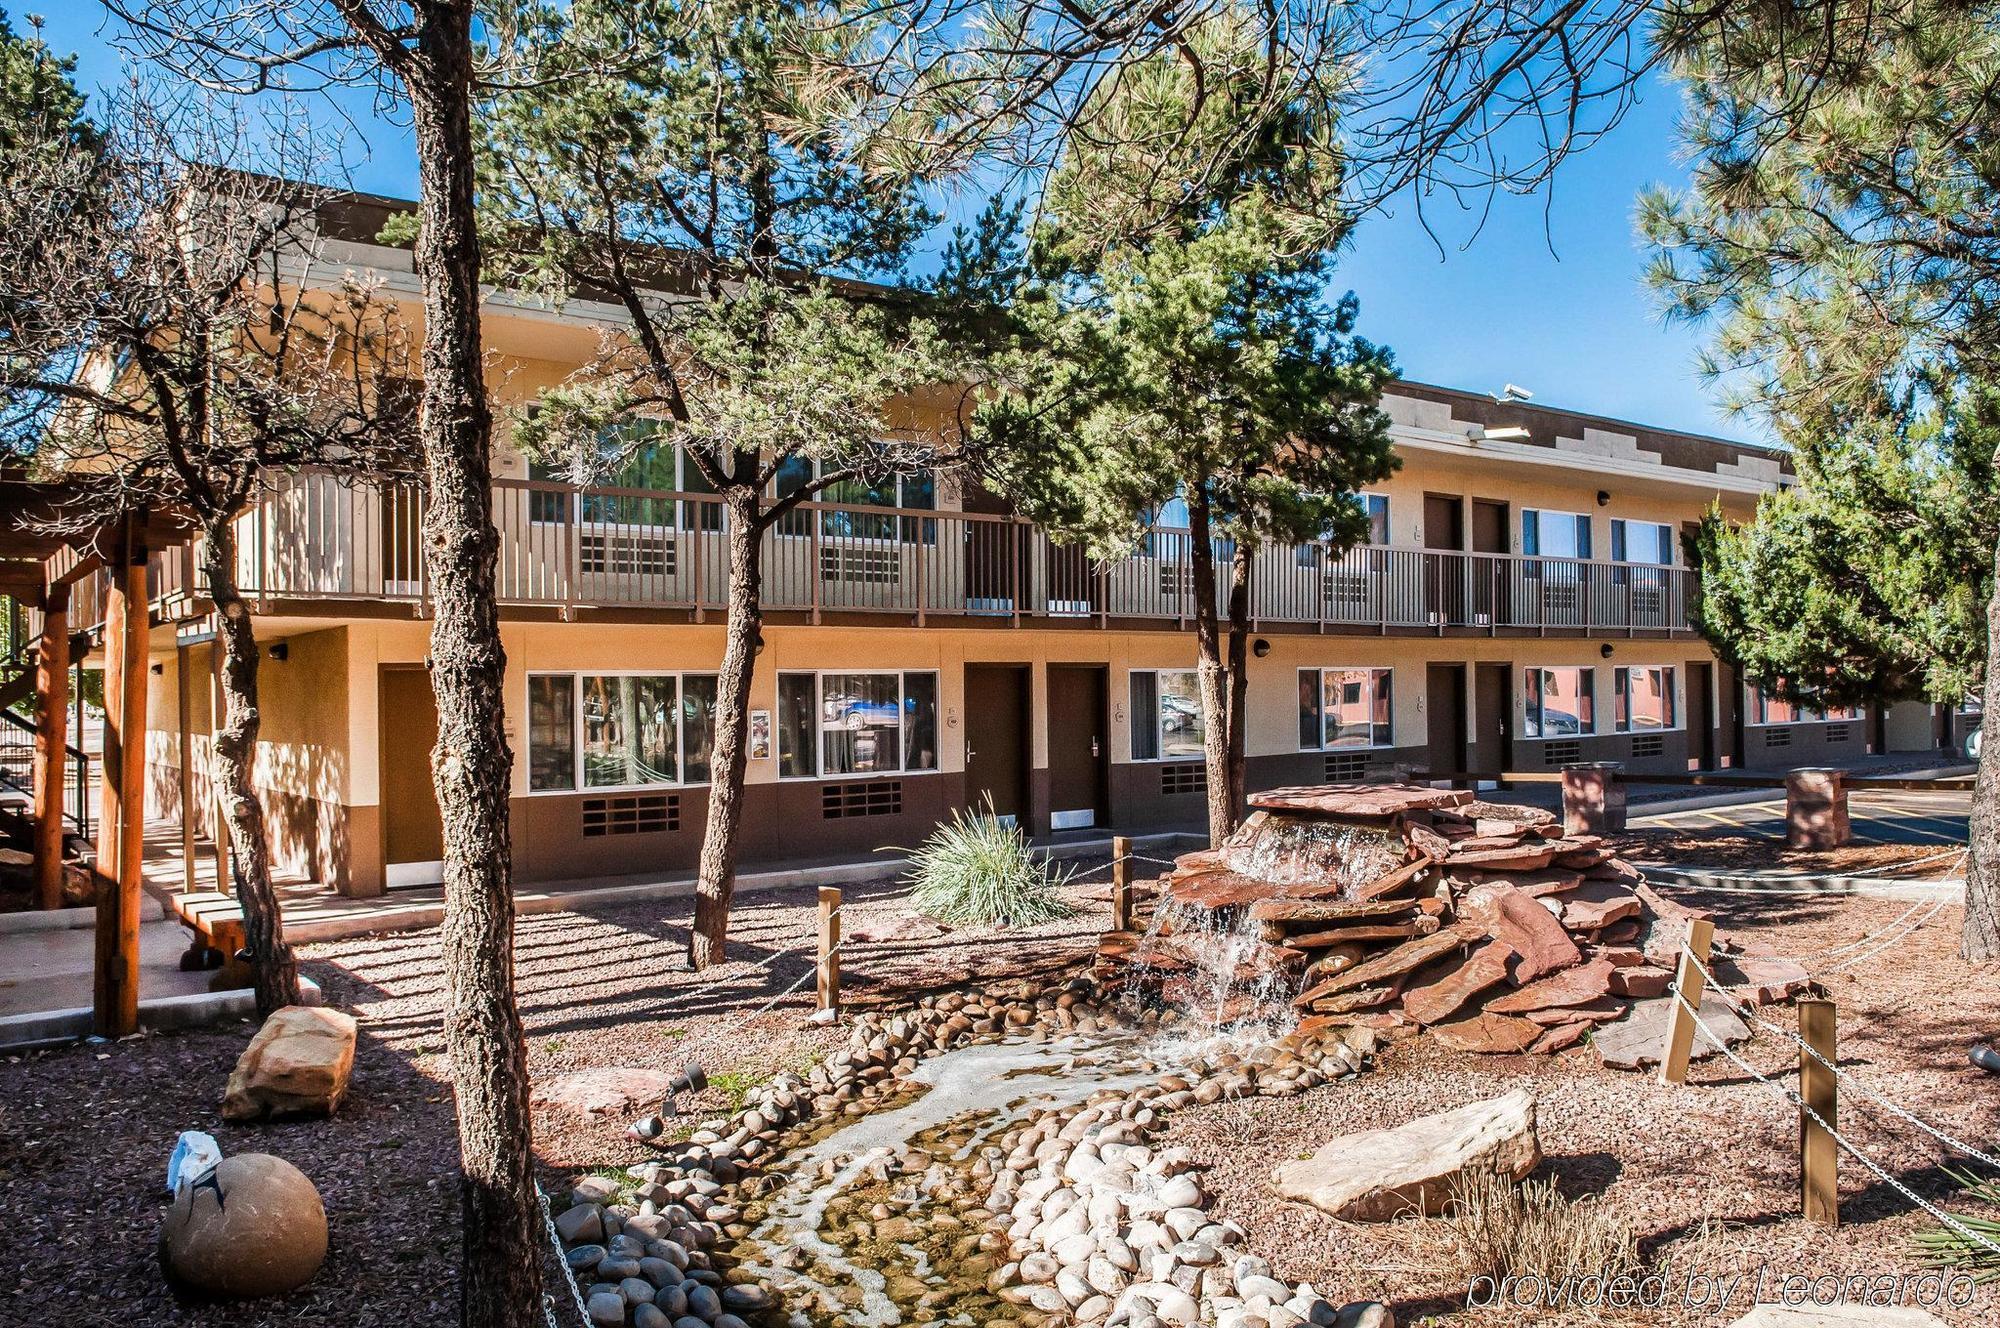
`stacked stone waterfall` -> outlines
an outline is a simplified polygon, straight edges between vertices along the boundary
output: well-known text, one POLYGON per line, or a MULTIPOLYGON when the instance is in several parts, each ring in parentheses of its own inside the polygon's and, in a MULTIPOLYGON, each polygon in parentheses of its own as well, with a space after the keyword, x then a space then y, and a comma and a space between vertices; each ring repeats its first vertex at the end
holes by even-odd
MULTIPOLYGON (((1254 947, 1231 946, 1222 976, 1231 1015, 1249 1017, 1286 1003, 1313 1029, 1344 1025, 1387 1031, 1423 1028, 1454 1048, 1481 1053, 1553 1053, 1577 1044, 1595 1028, 1625 1019, 1635 1005, 1665 1000, 1689 921, 1704 914, 1660 897, 1599 835, 1565 832, 1552 812, 1479 800, 1471 792, 1387 783, 1280 788, 1251 796, 1252 813, 1222 847, 1183 855, 1156 886, 1148 930, 1107 934, 1099 950, 1099 975, 1175 999, 1177 988, 1217 981, 1214 936, 1254 937, 1254 947)), ((1807 984, 1804 970, 1789 962, 1727 955, 1733 943, 1719 936, 1718 977, 1769 1002, 1796 995, 1807 984)))

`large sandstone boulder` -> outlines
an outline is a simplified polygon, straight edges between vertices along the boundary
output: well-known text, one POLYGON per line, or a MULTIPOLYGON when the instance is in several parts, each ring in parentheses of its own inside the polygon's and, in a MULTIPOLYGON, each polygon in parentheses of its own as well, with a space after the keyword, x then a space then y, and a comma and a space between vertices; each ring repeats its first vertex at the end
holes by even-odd
POLYGON ((328 1224, 320 1196, 310 1180, 291 1163, 265 1153, 228 1156, 203 1177, 180 1188, 162 1221, 158 1245, 159 1264, 170 1285, 181 1295, 220 1298, 248 1298, 282 1294, 305 1284, 318 1270, 328 1250, 328 1224))
POLYGON ((1792 1308, 1763 1303, 1733 1324, 1730 1328, 1945 1328, 1943 1321, 1915 1307, 1862 1305, 1792 1308))
POLYGON ((327 1115, 336 1110, 347 1089, 356 1047, 356 1023, 351 1015, 321 1007, 289 1006, 274 1012, 257 1032, 231 1072, 221 1109, 224 1119, 239 1122, 275 1116, 327 1115))
POLYGON ((1525 1088, 1502 1096, 1421 1118, 1402 1126, 1341 1135, 1327 1142, 1311 1159, 1284 1162, 1274 1170, 1274 1184, 1281 1197, 1307 1202, 1345 1221, 1384 1221, 1409 1213, 1438 1214, 1449 1201, 1456 1178, 1480 1172, 1498 1173, 1517 1180, 1530 1173, 1542 1158, 1536 1131, 1536 1100, 1525 1088))

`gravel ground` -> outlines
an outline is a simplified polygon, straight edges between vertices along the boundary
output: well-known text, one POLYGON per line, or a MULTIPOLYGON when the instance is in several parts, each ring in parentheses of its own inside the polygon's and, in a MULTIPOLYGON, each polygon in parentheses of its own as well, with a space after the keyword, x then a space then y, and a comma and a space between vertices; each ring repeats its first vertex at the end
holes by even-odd
POLYGON ((1780 837, 1743 832, 1651 828, 1625 831, 1613 838, 1620 854, 1636 862, 1672 864, 1740 871, 1865 875, 1884 872, 1907 879, 1962 875, 1964 865, 1957 849, 1945 844, 1850 844, 1835 849, 1813 850, 1788 848, 1780 837))
MULTIPOLYGON (((350 1100, 335 1120, 243 1127, 220 1123, 216 1106, 248 1025, 5 1058, 0 1084, 0 1325, 331 1325, 390 1328, 455 1320, 455 1142, 437 1018, 440 978, 434 930, 306 946, 307 971, 363 1023, 350 1100), (299 1295, 246 1307, 180 1306, 166 1294, 151 1258, 165 1158, 179 1129, 215 1132, 226 1152, 273 1151, 299 1164, 322 1188, 334 1243, 327 1268, 299 1295)), ((1530 1081, 1541 1095, 1547 1167, 1571 1192, 1604 1191, 1657 1253, 1714 1271, 1768 1262, 1773 1270, 1915 1270, 1905 1239, 1921 1222, 1851 1162, 1843 1167, 1843 1230, 1828 1234, 1796 1219, 1794 1116, 1722 1065, 1701 1065, 1685 1090, 1600 1070, 1586 1050, 1555 1061, 1460 1057, 1420 1042, 1388 1049, 1375 1074, 1289 1101, 1195 1109, 1177 1118, 1172 1136, 1197 1150, 1223 1203, 1281 1271, 1337 1298, 1385 1297, 1409 1325, 1432 1315, 1473 1326, 1566 1321, 1497 1310, 1457 1315, 1464 1291, 1440 1222, 1353 1227, 1269 1198, 1263 1183, 1272 1159, 1309 1149, 1336 1130, 1391 1123, 1530 1081)), ((811 1003, 812 892, 750 894, 740 901, 730 968, 700 985, 683 968, 686 902, 522 918, 517 935, 521 998, 536 1081, 590 1065, 674 1067, 695 1058, 721 1079, 695 1106, 720 1110, 733 1088, 805 1060, 835 1037, 803 1022, 811 1003), (801 985, 766 1014, 756 1009, 794 981, 801 985)), ((2000 1030, 2000 995, 1969 977, 1952 950, 1958 910, 1948 908, 1894 950, 1895 963, 1870 962, 1828 982, 1841 1004, 1843 1056, 1868 1082, 1947 1128, 1993 1139, 2000 1084, 1964 1066, 1965 1043, 2000 1030)), ((1070 890, 1081 906, 1076 918, 1029 932, 858 944, 844 954, 849 1004, 897 1006, 960 981, 1080 972, 1104 918, 1101 863, 1070 890)), ((1896 902, 1692 898, 1729 909, 1725 925, 1795 955, 1847 944, 1904 912, 1896 902)), ((535 1122, 545 1181, 637 1159, 617 1130, 543 1110, 535 1122)), ((1862 1142, 1927 1196, 1950 1194, 1934 1154, 1855 1106, 1843 1118, 1862 1142)), ((850 934, 903 916, 894 890, 854 891, 843 920, 850 934)), ((1790 1059, 1768 1033, 1748 1047, 1752 1064, 1774 1067, 1790 1059)), ((1960 1324, 1993 1322, 1998 1293, 1988 1291, 1960 1324)), ((1704 1322, 1678 1313, 1629 1322, 1704 1322)))
MULTIPOLYGON (((1797 1217, 1797 1111, 1718 1057, 1695 1067, 1685 1088, 1663 1087, 1651 1077, 1605 1071, 1586 1047, 1557 1058, 1461 1057, 1420 1038, 1388 1049, 1371 1076, 1288 1100, 1199 1108, 1176 1116, 1167 1138, 1195 1149, 1226 1211, 1246 1223, 1252 1247, 1272 1258, 1281 1276, 1309 1281, 1335 1301, 1373 1297, 1391 1303, 1404 1325, 1435 1320, 1455 1325, 1732 1323, 1748 1310, 1757 1268, 1769 1267, 1771 1282, 1788 1273, 1918 1273, 1925 1267, 1907 1240, 1929 1220, 1851 1159, 1841 1159, 1842 1229, 1831 1233, 1797 1217), (1537 1093, 1545 1175, 1571 1195, 1600 1194, 1631 1224, 1646 1253, 1666 1266, 1677 1291, 1691 1272, 1746 1275, 1726 1316, 1684 1309, 1619 1316, 1552 1314, 1498 1306, 1465 1311, 1467 1283, 1444 1222, 1411 1220, 1375 1226, 1340 1223, 1307 1206, 1270 1202, 1266 1180, 1273 1158, 1308 1152, 1333 1133, 1395 1124, 1525 1084, 1537 1093)), ((1967 1044, 2000 1035, 2000 993, 1972 976, 1955 952, 1960 909, 1946 906, 1887 953, 1837 974, 1832 967, 1851 955, 1810 957, 1874 933, 1907 912, 1899 901, 1753 900, 1676 890, 1675 897, 1713 907, 1750 948, 1804 958, 1838 1003, 1841 1062, 1858 1080, 1934 1124, 1991 1151, 2000 1132, 2000 1080, 1968 1067, 1967 1044)), ((1842 1100, 1841 1128, 1899 1179, 1930 1200, 1971 1213, 1979 1206, 1949 1202, 1955 1186, 1937 1169, 1941 1151, 1850 1093, 1842 1100)), ((1797 1061, 1791 1042, 1762 1031, 1741 1052, 1750 1064, 1774 1076, 1797 1061)), ((2000 1322, 2000 1287, 1987 1287, 1969 1309, 1940 1315, 1956 1325, 2000 1322)))

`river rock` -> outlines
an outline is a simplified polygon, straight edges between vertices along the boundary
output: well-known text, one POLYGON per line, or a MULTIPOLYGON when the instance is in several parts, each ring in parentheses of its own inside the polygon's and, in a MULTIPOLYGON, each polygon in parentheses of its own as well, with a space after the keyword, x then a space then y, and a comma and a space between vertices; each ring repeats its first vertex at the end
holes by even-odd
POLYGON ((616 1291, 601 1291, 590 1294, 586 1303, 586 1311, 592 1324, 597 1328, 623 1328, 626 1316, 626 1305, 622 1296, 616 1291))
POLYGON ((1448 1202, 1455 1178, 1484 1170, 1519 1180, 1540 1163, 1541 1153, 1535 1128, 1536 1100, 1525 1088, 1501 1096, 1421 1118, 1401 1126, 1342 1135, 1328 1141, 1309 1160, 1281 1162, 1272 1175, 1280 1196, 1307 1202, 1345 1221, 1382 1221, 1413 1211, 1434 1216, 1448 1202))
POLYGON ((270 1014, 237 1061, 227 1083, 221 1110, 223 1119, 238 1122, 273 1117, 332 1114, 347 1091, 355 1053, 357 1029, 353 1016, 324 1007, 287 1006, 270 1014))
MULTIPOLYGON (((1598 1028, 1591 1041, 1603 1064, 1610 1068, 1636 1070, 1647 1064, 1657 1064, 1662 1056, 1675 998, 1671 996, 1636 1002, 1627 1018, 1598 1028)), ((1699 1007, 1701 1020, 1715 1035, 1732 1045, 1748 1039, 1751 1031, 1728 1003, 1712 992, 1705 992, 1699 1007)), ((1701 1060, 1716 1054, 1716 1047, 1697 1029, 1692 1043, 1690 1059, 1701 1060)))

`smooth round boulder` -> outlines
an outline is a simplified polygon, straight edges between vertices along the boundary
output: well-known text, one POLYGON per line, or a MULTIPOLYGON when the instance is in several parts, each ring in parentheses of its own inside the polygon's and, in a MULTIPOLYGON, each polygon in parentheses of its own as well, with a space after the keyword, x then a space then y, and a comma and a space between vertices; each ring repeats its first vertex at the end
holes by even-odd
POLYGON ((306 1284, 320 1268, 328 1250, 328 1227, 323 1203, 313 1183, 293 1164, 267 1153, 228 1156, 202 1178, 180 1188, 162 1220, 158 1245, 159 1263, 168 1282, 179 1294, 218 1298, 244 1299, 283 1294, 306 1284))

